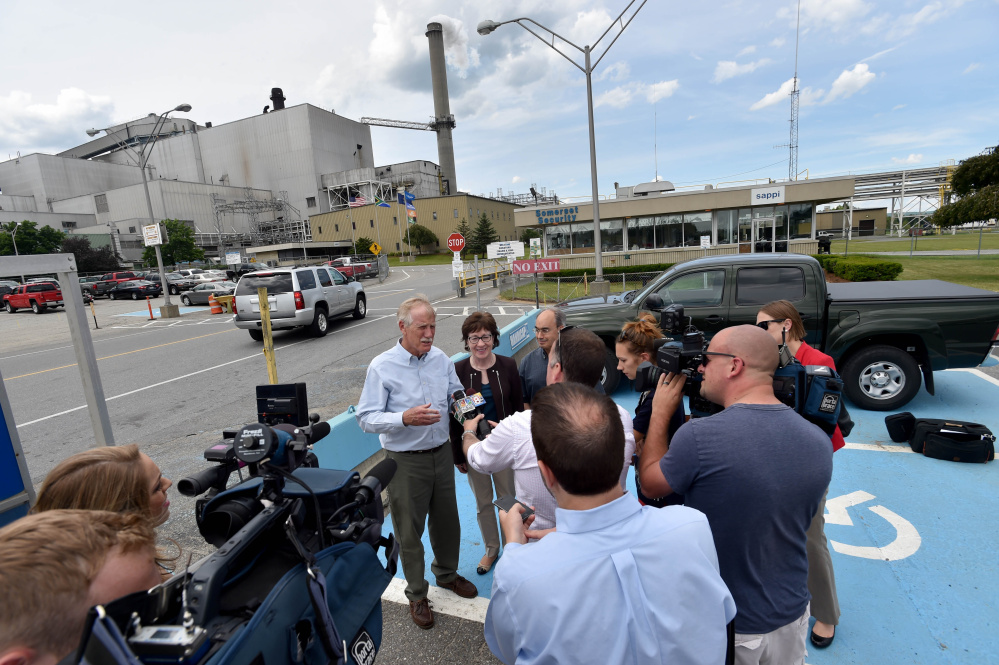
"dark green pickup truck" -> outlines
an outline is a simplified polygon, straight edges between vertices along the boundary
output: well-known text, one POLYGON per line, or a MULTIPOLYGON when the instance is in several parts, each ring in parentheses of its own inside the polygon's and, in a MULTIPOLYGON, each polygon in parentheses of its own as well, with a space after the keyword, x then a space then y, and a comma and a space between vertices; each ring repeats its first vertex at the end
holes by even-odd
POLYGON ((641 289, 618 294, 580 298, 559 304, 566 310, 568 324, 591 329, 605 340, 609 348, 604 386, 609 393, 620 379, 614 356, 614 340, 625 322, 648 310, 646 299, 657 293, 665 304, 682 304, 694 325, 710 337, 724 327, 755 322, 759 307, 773 300, 786 299, 796 304, 807 330, 806 342, 832 356, 845 383, 846 394, 855 405, 868 410, 895 410, 910 401, 918 392, 922 381, 931 395, 934 391, 933 370, 976 367, 986 359, 999 334, 999 294, 937 280, 827 284, 820 263, 805 255, 748 254, 708 257, 678 264, 641 289))

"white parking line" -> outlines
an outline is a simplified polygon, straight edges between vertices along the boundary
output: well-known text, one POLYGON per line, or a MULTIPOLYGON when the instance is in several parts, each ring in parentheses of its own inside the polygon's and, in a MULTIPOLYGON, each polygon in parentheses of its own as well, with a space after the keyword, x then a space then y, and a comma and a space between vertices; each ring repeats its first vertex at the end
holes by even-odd
MULTIPOLYGON (((447 590, 431 585, 428 591, 428 599, 433 603, 433 612, 484 623, 490 599, 479 596, 471 599, 462 598, 447 590)), ((398 578, 392 578, 381 599, 408 606, 409 601, 404 592, 406 585, 406 580, 398 578)))
MULTIPOLYGON (((121 394, 106 398, 105 402, 111 401, 194 376, 247 360, 257 358, 262 355, 262 351, 257 353, 210 367, 143 387, 121 394)), ((83 405, 17 425, 18 429, 64 415, 85 409, 88 405, 83 405)), ((377 319, 370 319, 331 333, 334 334, 358 327, 365 324, 378 321, 388 317, 381 317, 377 319)), ((314 338, 291 343, 280 347, 275 347, 275 352, 281 350, 307 342, 318 341, 314 338)))

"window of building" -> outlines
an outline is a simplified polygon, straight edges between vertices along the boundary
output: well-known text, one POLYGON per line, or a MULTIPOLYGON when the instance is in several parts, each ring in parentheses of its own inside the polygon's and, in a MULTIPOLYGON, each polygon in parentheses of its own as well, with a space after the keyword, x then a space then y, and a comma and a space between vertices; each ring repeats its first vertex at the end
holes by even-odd
POLYGON ((396 251, 400 251, 400 245, 399 243, 395 243, 396 251))
POLYGON ((714 214, 717 233, 717 244, 721 245, 737 243, 738 219, 738 211, 734 209, 717 211, 714 214))
POLYGON ((373 220, 369 220, 369 222, 370 228, 374 228, 374 222, 373 220))
POLYGON ((633 250, 644 249, 652 249, 656 247, 655 238, 655 217, 649 216, 644 217, 630 218, 627 221, 627 229, 629 249, 633 250))
POLYGON ((62 228, 69 229, 76 228, 77 224, 75 221, 63 221, 61 222, 62 228))
POLYGON ((394 225, 398 225, 397 217, 393 217, 393 223, 394 225))
POLYGON ((657 248, 670 248, 682 246, 683 242, 683 219, 682 215, 674 214, 669 215, 661 215, 656 217, 655 235, 657 248))
POLYGON ((702 237, 707 236, 710 242, 712 231, 711 212, 699 212, 697 213, 688 213, 684 215, 684 244, 688 247, 696 247, 700 246, 702 237))
POLYGON ((433 220, 437 220, 438 219, 437 212, 433 210, 432 215, 433 220))
POLYGON ((322 234, 322 226, 318 226, 318 233, 321 234, 322 234))
POLYGON ((316 197, 307 197, 306 200, 306 204, 308 208, 315 208, 316 206, 316 197))
POLYGON ((458 218, 458 209, 454 209, 454 218, 458 218))
POLYGON ((791 238, 802 238, 811 237, 813 209, 812 203, 804 203, 802 204, 792 204, 788 206, 788 214, 789 234, 791 238))
POLYGON ((99 194, 94 197, 96 209, 97 213, 108 213, 109 209, 106 194, 99 194))
POLYGON ((543 229, 545 241, 546 255, 554 255, 569 254, 572 248, 571 241, 571 230, 569 225, 563 226, 548 226, 543 229))
POLYGON ((335 232, 337 232, 339 231, 339 227, 338 224, 335 224, 335 232))
POLYGON ((572 247, 575 252, 584 253, 588 253, 593 252, 594 245, 593 222, 585 222, 571 224, 572 247))
POLYGON ((136 233, 136 227, 134 226, 130 226, 129 229, 129 233, 133 234, 136 233))
POLYGON ((603 220, 600 222, 602 251, 619 251, 623 249, 623 224, 622 220, 603 220))

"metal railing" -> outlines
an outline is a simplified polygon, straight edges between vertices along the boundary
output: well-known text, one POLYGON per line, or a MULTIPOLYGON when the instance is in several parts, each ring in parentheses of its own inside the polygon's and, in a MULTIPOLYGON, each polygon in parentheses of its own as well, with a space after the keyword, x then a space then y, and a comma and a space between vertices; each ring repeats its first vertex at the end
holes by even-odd
MULTIPOLYGON (((509 299, 534 301, 537 297, 538 304, 551 304, 589 295, 593 274, 585 274, 581 276, 565 277, 554 274, 548 275, 538 275, 536 286, 534 276, 513 275, 501 292, 502 296, 509 299)), ((621 293, 643 288, 663 273, 660 272, 637 272, 603 276, 609 285, 611 293, 621 293)))

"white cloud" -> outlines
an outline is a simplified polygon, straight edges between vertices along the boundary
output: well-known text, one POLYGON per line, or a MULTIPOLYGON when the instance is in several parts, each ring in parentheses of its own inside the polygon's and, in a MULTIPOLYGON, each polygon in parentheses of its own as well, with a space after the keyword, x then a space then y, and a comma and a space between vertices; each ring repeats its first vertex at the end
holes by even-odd
MULTIPOLYGON (((801 0, 800 9, 801 25, 803 29, 815 28, 837 32, 856 29, 861 20, 865 18, 871 11, 871 5, 860 0, 801 0)), ((780 8, 777 13, 777 18, 787 20, 792 28, 796 26, 797 16, 797 3, 780 8)))
POLYGON ((892 157, 892 161, 894 164, 905 165, 909 165, 918 164, 922 162, 923 158, 922 154, 911 153, 907 157, 903 158, 892 157))
POLYGON ((777 48, 782 47, 786 42, 785 38, 781 37, 777 37, 770 42, 770 46, 777 48))
POLYGON ((829 103, 840 98, 846 99, 858 92, 874 80, 876 76, 869 68, 866 64, 859 63, 851 69, 845 70, 841 73, 833 83, 829 93, 823 103, 829 103))
POLYGON ((962 73, 963 74, 968 74, 975 70, 980 68, 982 64, 975 62, 977 63, 972 63, 968 65, 962 73))
POLYGON ((712 81, 715 83, 719 83, 728 79, 750 73, 761 67, 771 63, 772 61, 766 57, 759 60, 743 64, 739 64, 734 61, 719 61, 716 66, 715 72, 712 81))
POLYGON ((511 183, 514 184, 521 182, 524 180, 521 176, 514 176, 512 179, 511 183))
POLYGON ((741 50, 735 57, 740 57, 754 53, 756 50, 756 45, 749 45, 741 50))
POLYGON ((0 97, 0 144, 23 147, 32 151, 44 149, 61 150, 68 145, 75 145, 85 142, 84 130, 91 127, 101 128, 112 124, 114 105, 109 97, 93 95, 78 88, 67 88, 60 91, 54 104, 35 103, 30 93, 15 90, 5 97, 0 97))
POLYGON ((897 104, 899 105, 895 105, 892 109, 893 111, 903 109, 901 108, 905 108, 906 104, 897 104))
POLYGON ((442 26, 446 61, 452 65, 460 78, 466 78, 469 69, 479 66, 480 60, 478 51, 474 48, 469 48, 468 41, 468 33, 465 29, 462 21, 445 15, 440 14, 431 18, 428 22, 439 22, 442 26))
POLYGON ((687 118, 688 121, 695 119, 698 116, 694 115, 689 115, 687 118))
POLYGON ((607 66, 604 70, 593 77, 597 81, 611 80, 612 81, 621 81, 627 79, 630 74, 630 67, 626 62, 618 61, 607 66))
POLYGON ((871 56, 864 58, 859 61, 861 63, 869 62, 881 57, 882 56, 895 50, 899 47, 895 46, 890 48, 880 51, 871 56))
POLYGON ((955 8, 964 3, 959 0, 947 3, 935 1, 925 5, 918 11, 914 13, 901 15, 896 19, 886 35, 890 39, 900 38, 914 33, 922 26, 931 24, 946 16, 955 8))
POLYGON ((677 80, 663 81, 651 85, 638 82, 633 82, 613 89, 599 95, 594 101, 594 107, 607 106, 622 109, 630 105, 638 99, 644 97, 649 104, 654 103, 661 99, 667 98, 673 95, 679 87, 678 79, 677 80))
POLYGON ((787 99, 793 89, 794 79, 792 78, 784 82, 777 91, 769 93, 752 105, 749 110, 753 111, 768 107, 787 99))

